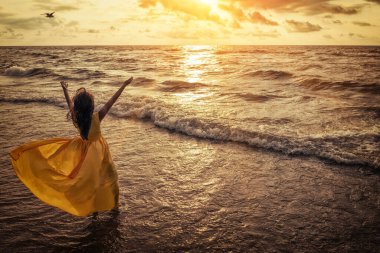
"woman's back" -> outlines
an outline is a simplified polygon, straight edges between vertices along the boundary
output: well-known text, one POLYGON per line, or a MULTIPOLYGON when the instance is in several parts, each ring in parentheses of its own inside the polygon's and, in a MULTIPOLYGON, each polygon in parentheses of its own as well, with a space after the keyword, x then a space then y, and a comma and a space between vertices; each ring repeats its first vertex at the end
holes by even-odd
POLYGON ((66 138, 56 138, 45 140, 29 142, 11 151, 12 164, 17 175, 24 184, 29 188, 31 192, 44 202, 77 216, 86 216, 94 212, 110 210, 118 205, 119 191, 117 173, 107 143, 101 134, 100 123, 124 89, 132 81, 130 77, 123 85, 103 107, 99 112, 93 114, 94 102, 92 95, 84 89, 78 90, 73 102, 70 98, 67 90, 68 86, 66 82, 61 82, 74 125, 78 128, 80 135, 70 139, 66 138))
POLYGON ((92 115, 91 124, 88 136, 88 140, 91 141, 95 140, 99 138, 100 138, 101 134, 100 123, 99 116, 98 112, 97 112, 92 115))

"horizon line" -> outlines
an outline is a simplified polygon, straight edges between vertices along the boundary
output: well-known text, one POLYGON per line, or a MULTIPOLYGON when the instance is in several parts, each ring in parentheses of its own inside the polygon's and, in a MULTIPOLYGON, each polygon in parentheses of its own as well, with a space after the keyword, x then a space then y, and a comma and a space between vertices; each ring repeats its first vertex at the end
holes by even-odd
POLYGON ((318 46, 327 46, 325 47, 332 46, 351 47, 355 46, 362 47, 380 47, 380 44, 376 45, 356 44, 343 44, 345 45, 339 44, 67 44, 63 45, 61 44, 59 45, 0 45, 0 47, 85 47, 92 46, 90 47, 115 46, 179 46, 177 47, 184 46, 239 46, 302 46, 306 47, 309 46, 313 47, 318 46))

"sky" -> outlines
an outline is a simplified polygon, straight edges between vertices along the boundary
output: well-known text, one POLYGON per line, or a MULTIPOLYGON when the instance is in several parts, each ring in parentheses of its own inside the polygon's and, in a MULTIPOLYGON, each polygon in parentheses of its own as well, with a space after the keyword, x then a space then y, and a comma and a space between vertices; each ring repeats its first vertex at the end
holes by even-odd
POLYGON ((380 45, 380 0, 237 0, 90 0, 68 0, 64 1, 52 0, 1 0, 0 5, 0 45, 125 45, 194 45, 201 44, 224 45, 380 45), (53 18, 44 17, 46 12, 55 12, 53 18))

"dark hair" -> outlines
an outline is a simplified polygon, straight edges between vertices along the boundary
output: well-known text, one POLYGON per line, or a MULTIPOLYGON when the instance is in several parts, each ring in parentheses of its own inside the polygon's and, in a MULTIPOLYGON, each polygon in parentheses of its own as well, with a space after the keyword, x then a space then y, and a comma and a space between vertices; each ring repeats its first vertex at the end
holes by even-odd
POLYGON ((94 111, 94 99, 91 93, 87 92, 85 88, 81 88, 77 90, 76 95, 72 98, 73 103, 73 107, 72 111, 68 115, 69 118, 71 114, 71 118, 75 127, 79 129, 81 137, 84 139, 88 139, 88 135, 90 130, 93 111, 94 111))

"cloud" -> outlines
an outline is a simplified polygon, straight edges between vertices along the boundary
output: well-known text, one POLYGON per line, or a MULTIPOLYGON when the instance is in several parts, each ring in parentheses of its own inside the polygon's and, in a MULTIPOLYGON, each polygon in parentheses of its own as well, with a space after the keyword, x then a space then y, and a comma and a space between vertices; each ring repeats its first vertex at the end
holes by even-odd
POLYGON ((274 26, 277 26, 278 24, 277 22, 270 20, 263 16, 260 12, 256 11, 252 12, 247 15, 246 14, 242 9, 231 4, 230 5, 220 4, 217 6, 222 10, 226 11, 227 12, 234 18, 233 22, 233 26, 240 28, 240 26, 239 22, 242 22, 247 21, 252 23, 256 23, 274 26))
POLYGON ((35 2, 34 6, 38 8, 36 9, 41 9, 44 11, 53 11, 57 12, 72 11, 79 10, 78 5, 74 5, 62 4, 63 1, 53 0, 33 0, 33 2, 35 2))
POLYGON ((100 31, 96 29, 88 29, 87 32, 90 33, 99 33, 100 31))
POLYGON ((59 5, 54 7, 54 11, 70 11, 79 10, 79 8, 75 6, 67 5, 59 5))
POLYGON ((33 2, 40 3, 49 3, 52 4, 57 2, 54 0, 33 0, 33 2))
POLYGON ((62 12, 67 11, 72 11, 79 10, 79 8, 75 6, 69 5, 61 5, 53 4, 49 5, 45 4, 36 4, 35 6, 39 9, 45 10, 48 11, 62 12))
POLYGON ((215 21, 213 22, 221 23, 222 21, 218 15, 212 13, 212 10, 210 6, 200 1, 194 2, 195 1, 172 0, 140 0, 140 7, 145 8, 155 7, 159 4, 167 10, 175 12, 180 13, 186 14, 199 19, 202 20, 215 21))
POLYGON ((347 34, 350 36, 348 37, 353 37, 362 38, 362 39, 366 37, 361 34, 351 33, 347 34))
POLYGON ((139 33, 149 33, 152 31, 148 28, 144 29, 139 30, 139 33))
POLYGON ((6 25, 11 28, 29 30, 38 29, 42 27, 46 27, 47 25, 52 26, 57 26, 61 24, 62 22, 54 18, 55 19, 50 19, 43 17, 18 18, 14 17, 14 15, 7 13, 0 13, 0 23, 4 25, 6 25))
MULTIPOLYGON (((227 34, 220 34, 217 32, 211 29, 207 29, 189 30, 183 29, 185 30, 173 29, 171 30, 163 33, 163 35, 176 40, 189 40, 198 41, 200 37, 202 39, 206 38, 211 40, 225 38, 227 34)), ((157 37, 157 35, 152 35, 149 37, 157 37)), ((160 39, 163 36, 159 36, 160 39)))
POLYGON ((23 39, 24 35, 20 33, 16 33, 12 28, 7 28, 4 30, 0 31, 0 39, 14 40, 18 40, 23 39))
MULTIPOLYGON (((262 15, 261 10, 280 13, 282 12, 297 13, 301 13, 308 15, 328 14, 331 19, 332 14, 340 15, 354 15, 359 13, 365 5, 344 5, 336 4, 334 0, 256 0, 219 0, 218 6, 212 6, 201 0, 138 0, 139 6, 148 9, 154 9, 162 7, 165 11, 185 14, 192 17, 202 20, 212 21, 222 25, 229 25, 235 28, 241 28, 241 23, 243 22, 260 24, 272 26, 278 26, 278 22, 269 19, 262 15)), ((306 23, 303 25, 291 23, 291 27, 295 27, 294 31, 318 31, 322 27, 306 23)))
POLYGON ((229 24, 235 28, 240 28, 240 22, 248 22, 261 24, 273 26, 277 26, 278 23, 267 18, 263 16, 260 12, 256 11, 248 14, 248 10, 244 10, 241 5, 235 3, 231 0, 222 1, 216 6, 212 7, 199 0, 188 1, 184 0, 140 0, 140 7, 145 8, 155 8, 158 6, 162 6, 164 9, 175 12, 183 13, 196 18, 200 20, 205 20, 212 21, 218 23, 222 25, 229 24), (220 17, 220 11, 223 11, 228 14, 229 14, 233 21, 228 22, 220 17), (215 12, 214 8, 218 8, 219 12, 215 12))
POLYGON ((320 31, 322 28, 321 26, 312 24, 308 22, 301 22, 293 20, 286 20, 286 22, 289 26, 288 32, 296 32, 303 33, 320 31))
POLYGON ((367 2, 371 2, 375 3, 380 4, 380 0, 367 0, 367 2))
POLYGON ((249 34, 255 37, 264 38, 275 38, 280 36, 280 35, 277 30, 271 31, 264 31, 257 29, 257 30, 249 34))
POLYGON ((6 19, 12 16, 14 16, 14 14, 13 13, 5 12, 0 12, 0 21, 4 19, 6 19))
POLYGON ((66 22, 65 27, 74 27, 79 25, 79 22, 77 21, 71 21, 67 23, 66 22))
POLYGON ((368 26, 374 26, 372 24, 365 22, 353 21, 352 23, 356 25, 365 27, 368 26))
POLYGON ((305 8, 326 2, 330 1, 328 0, 272 0, 268 1, 258 0, 237 0, 234 2, 238 2, 242 7, 247 8, 255 8, 268 9, 280 11, 294 11, 298 9, 305 8))
POLYGON ((341 24, 343 23, 339 20, 334 20, 333 23, 336 24, 341 24))
POLYGON ((243 21, 247 21, 248 19, 248 17, 242 9, 238 6, 231 4, 233 3, 229 3, 225 2, 227 3, 220 3, 218 4, 218 8, 229 13, 234 19, 235 22, 243 21))
POLYGON ((250 14, 249 13, 250 21, 254 23, 258 23, 267 25, 276 26, 278 25, 278 23, 274 21, 272 21, 266 18, 261 14, 258 12, 256 11, 250 14))
POLYGON ((306 14, 312 15, 324 13, 338 14, 353 15, 359 13, 363 6, 364 5, 357 5, 349 7, 344 7, 339 5, 333 4, 326 3, 322 4, 317 4, 313 6, 311 6, 306 10, 306 14))
POLYGON ((358 5, 346 7, 340 5, 329 3, 333 0, 272 0, 268 1, 258 0, 237 0, 233 1, 240 4, 244 8, 258 8, 263 9, 274 10, 280 12, 302 12, 311 15, 326 13, 337 14, 344 14, 348 15, 357 14, 361 9, 364 5, 358 5))

